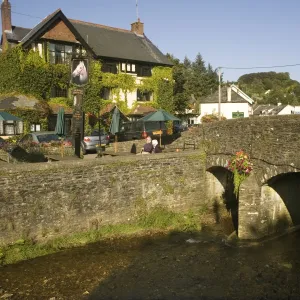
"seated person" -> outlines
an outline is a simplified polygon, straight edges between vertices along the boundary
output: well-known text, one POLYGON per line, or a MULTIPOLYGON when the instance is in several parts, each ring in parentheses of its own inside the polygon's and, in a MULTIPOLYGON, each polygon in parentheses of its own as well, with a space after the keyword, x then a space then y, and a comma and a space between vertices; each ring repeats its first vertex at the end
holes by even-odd
POLYGON ((152 142, 151 144, 152 140, 151 137, 148 136, 146 139, 146 143, 143 147, 142 152, 144 154, 148 154, 152 153, 153 149, 152 142))
POLYGON ((158 142, 155 138, 152 142, 153 148, 153 153, 162 153, 162 149, 159 147, 158 142))

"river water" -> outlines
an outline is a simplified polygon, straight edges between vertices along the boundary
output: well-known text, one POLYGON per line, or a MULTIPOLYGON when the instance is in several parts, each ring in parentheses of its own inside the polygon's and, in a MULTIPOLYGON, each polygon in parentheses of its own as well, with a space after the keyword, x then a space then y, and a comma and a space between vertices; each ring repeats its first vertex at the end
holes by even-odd
POLYGON ((205 233, 194 235, 188 233, 148 234, 144 236, 116 238, 38 258, 0 268, 0 299, 5 295, 11 299, 153 299, 300 299, 300 233, 298 232, 254 247, 240 248, 226 246, 219 235, 205 233))

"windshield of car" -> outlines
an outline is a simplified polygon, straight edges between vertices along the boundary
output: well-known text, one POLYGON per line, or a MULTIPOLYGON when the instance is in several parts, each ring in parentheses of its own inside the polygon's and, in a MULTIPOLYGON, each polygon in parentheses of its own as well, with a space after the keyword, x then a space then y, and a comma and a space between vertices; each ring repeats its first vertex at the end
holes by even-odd
MULTIPOLYGON (((94 131, 93 130, 91 134, 86 134, 86 136, 99 136, 99 131, 95 130, 94 131)), ((102 130, 100 130, 101 135, 105 135, 106 133, 102 130)))
POLYGON ((60 140, 58 135, 54 134, 43 134, 41 135, 37 135, 37 138, 40 143, 55 141, 59 141, 60 140))

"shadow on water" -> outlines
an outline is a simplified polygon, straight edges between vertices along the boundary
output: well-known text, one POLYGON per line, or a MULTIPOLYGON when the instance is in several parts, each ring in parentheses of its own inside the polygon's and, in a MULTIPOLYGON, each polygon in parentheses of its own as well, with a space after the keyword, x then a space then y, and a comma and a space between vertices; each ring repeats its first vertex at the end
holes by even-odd
MULTIPOLYGON (((86 299, 90 300, 103 299, 200 299, 225 299, 245 299, 245 295, 254 299, 265 299, 261 297, 268 295, 272 297, 292 294, 292 292, 282 291, 277 284, 286 284, 292 277, 295 282, 289 282, 289 288, 294 287, 299 293, 299 288, 297 284, 297 269, 293 275, 287 277, 286 270, 291 275, 289 267, 292 257, 288 256, 288 263, 281 262, 280 256, 285 247, 279 247, 280 251, 276 251, 277 243, 268 244, 265 249, 230 249, 215 241, 202 240, 198 243, 188 245, 185 240, 186 236, 181 233, 173 233, 166 238, 155 240, 150 240, 140 256, 134 257, 129 266, 120 271, 112 272, 109 277, 99 284, 86 299), (274 260, 269 259, 273 253, 274 260)), ((300 267, 299 258, 295 263, 293 260, 294 267, 300 267)), ((294 257, 298 257, 295 252, 294 257)))
POLYGON ((1 288, 15 295, 17 299, 48 299, 54 297, 58 299, 197 299, 245 299, 245 295, 254 299, 266 299, 265 295, 280 297, 300 294, 300 288, 298 282, 300 263, 298 252, 300 248, 299 236, 291 237, 270 243, 262 248, 241 249, 225 247, 220 237, 212 234, 213 227, 209 234, 194 232, 172 232, 168 234, 150 234, 138 237, 126 237, 111 239, 54 254, 1 268, 0 277, 1 288))

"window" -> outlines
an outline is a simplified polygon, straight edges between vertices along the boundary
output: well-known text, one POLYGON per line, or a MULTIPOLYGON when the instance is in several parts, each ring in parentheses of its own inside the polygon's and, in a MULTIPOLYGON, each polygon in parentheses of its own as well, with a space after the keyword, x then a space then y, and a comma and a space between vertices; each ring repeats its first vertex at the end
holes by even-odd
POLYGON ((0 133, 4 135, 9 135, 22 134, 23 132, 23 122, 19 121, 15 122, 13 121, 2 121, 4 122, 0 122, 0 133))
POLYGON ((137 93, 137 101, 151 101, 152 99, 152 92, 146 91, 140 91, 138 88, 137 93))
POLYGON ((136 73, 136 68, 135 64, 127 63, 122 63, 121 66, 121 70, 122 72, 131 73, 136 73))
POLYGON ((149 66, 140 66, 137 68, 138 72, 137 70, 137 75, 141 77, 150 77, 152 75, 151 71, 151 67, 149 66))
POLYGON ((49 43, 49 62, 52 64, 67 64, 71 62, 72 54, 72 46, 68 45, 60 44, 49 43))
POLYGON ((109 73, 117 74, 117 64, 115 63, 103 63, 102 68, 102 72, 109 73))
POLYGON ((51 98, 62 97, 67 98, 68 96, 68 90, 67 88, 63 89, 59 87, 52 87, 51 94, 51 98))
POLYGON ((102 87, 101 94, 101 98, 105 100, 112 100, 112 96, 111 89, 109 88, 104 87, 103 89, 102 87))
POLYGON ((41 125, 39 124, 31 124, 31 132, 37 132, 41 131, 41 125))

